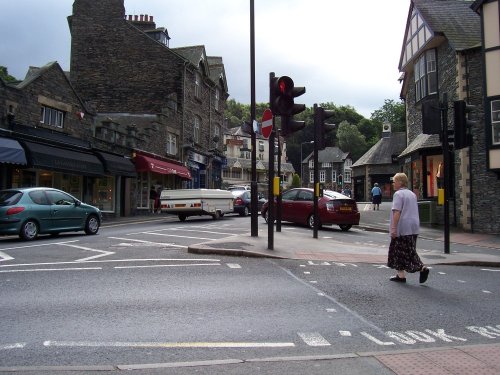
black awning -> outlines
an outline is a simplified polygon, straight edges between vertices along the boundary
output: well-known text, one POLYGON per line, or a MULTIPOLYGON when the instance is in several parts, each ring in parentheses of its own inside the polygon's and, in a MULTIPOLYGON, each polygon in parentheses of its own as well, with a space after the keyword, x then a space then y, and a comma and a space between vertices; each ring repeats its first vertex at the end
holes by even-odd
POLYGON ((28 160, 30 166, 39 168, 89 176, 104 176, 105 174, 103 165, 98 158, 94 154, 55 147, 44 144, 40 144, 26 141, 22 141, 28 152, 28 160))
POLYGON ((104 165, 106 172, 113 175, 118 175, 128 177, 137 177, 137 173, 135 169, 135 166, 130 159, 120 155, 117 155, 104 152, 96 152, 97 156, 100 158, 104 165))
POLYGON ((0 137, 0 163, 8 163, 26 165, 27 163, 25 152, 21 145, 15 140, 7 138, 0 137))

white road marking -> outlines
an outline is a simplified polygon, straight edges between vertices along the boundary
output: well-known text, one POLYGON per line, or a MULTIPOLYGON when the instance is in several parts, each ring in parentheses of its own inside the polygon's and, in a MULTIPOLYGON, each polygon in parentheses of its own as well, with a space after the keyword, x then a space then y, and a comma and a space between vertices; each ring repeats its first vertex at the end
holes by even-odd
POLYGON ((37 247, 50 246, 77 242, 80 240, 72 240, 70 241, 56 242, 46 243, 42 243, 29 245, 19 246, 1 249, 4 250, 10 250, 21 249, 37 247))
POLYGON ((466 281, 462 280, 457 280, 457 282, 462 283, 466 283, 466 281))
POLYGON ((319 282, 315 281, 310 281, 311 284, 316 284, 319 282))
POLYGON ((134 239, 125 238, 115 237, 109 237, 107 238, 114 239, 123 240, 128 241, 141 243, 154 245, 167 246, 182 248, 186 248, 189 247, 184 245, 180 245, 165 243, 161 243, 149 241, 134 239))
POLYGON ((18 349, 21 349, 25 347, 26 345, 26 343, 14 343, 12 344, 8 344, 0 345, 0 350, 18 349))
POLYGON ((482 292, 487 294, 491 294, 493 292, 486 290, 482 290, 482 292))
MULTIPOLYGON (((157 261, 192 261, 215 262, 221 262, 217 259, 203 259, 189 258, 185 259, 163 258, 153 258, 149 259, 127 259, 109 260, 105 260, 87 261, 83 263, 109 263, 113 262, 117 263, 124 262, 134 262, 157 261)), ((70 264, 81 264, 84 262, 74 261, 68 262, 62 262, 40 263, 30 263, 20 264, 0 265, 0 269, 5 268, 17 267, 30 266, 57 265, 70 264)))
POLYGON ((303 273, 307 275, 312 273, 311 272, 307 271, 306 271, 303 273))
POLYGON ((1 251, 0 252, 0 261, 5 261, 12 260, 15 259, 11 256, 1 251))
POLYGON ((299 332, 298 335, 307 345, 312 346, 330 346, 331 344, 322 336, 318 333, 317 332, 307 333, 303 333, 299 332))
POLYGON ((481 269, 481 271, 498 272, 500 272, 500 269, 481 269))
POLYGON ((230 268, 237 269, 241 268, 241 265, 233 263, 227 263, 226 265, 230 268))
POLYGON ((340 335, 344 337, 352 337, 352 335, 350 331, 339 331, 340 335))
MULTIPOLYGON (((75 260, 78 262, 83 262, 106 256, 115 254, 115 252, 113 252, 101 250, 76 245, 64 244, 64 246, 74 247, 74 248, 95 252, 99 252, 100 254, 85 258, 75 260)), ((60 245, 62 244, 57 244, 60 245)))
POLYGON ((153 348, 262 348, 293 347, 296 345, 291 342, 104 342, 82 341, 46 341, 42 344, 47 347, 130 347, 153 348))
POLYGON ((438 274, 442 275, 446 275, 446 273, 444 272, 438 272, 438 274))
POLYGON ((161 233, 147 232, 143 232, 143 234, 146 234, 160 236, 173 237, 190 239, 205 240, 214 241, 219 239, 212 238, 196 237, 195 237, 180 235, 174 235, 161 233))
POLYGON ((338 311, 334 308, 327 308, 326 311, 329 312, 336 312, 338 311))
POLYGON ((91 270, 102 270, 102 267, 88 267, 86 268, 50 268, 42 269, 44 268, 36 269, 25 269, 5 270, 0 270, 0 273, 6 273, 27 272, 39 272, 60 271, 70 271, 91 270))
POLYGON ((123 269, 144 268, 150 268, 171 267, 181 267, 202 266, 219 266, 222 264, 206 263, 202 263, 198 264, 181 264, 161 265, 151 265, 131 266, 116 266, 112 268, 119 269, 123 269))

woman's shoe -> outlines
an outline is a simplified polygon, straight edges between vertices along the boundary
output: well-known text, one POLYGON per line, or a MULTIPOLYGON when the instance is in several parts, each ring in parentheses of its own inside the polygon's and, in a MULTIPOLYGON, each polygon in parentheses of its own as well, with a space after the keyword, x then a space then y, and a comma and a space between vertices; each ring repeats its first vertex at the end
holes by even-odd
POLYGON ((421 284, 426 282, 428 278, 430 270, 426 267, 424 267, 420 273, 419 281, 421 284))
POLYGON ((406 278, 401 278, 397 275, 396 275, 392 277, 391 276, 390 281, 392 281, 406 283, 406 278))

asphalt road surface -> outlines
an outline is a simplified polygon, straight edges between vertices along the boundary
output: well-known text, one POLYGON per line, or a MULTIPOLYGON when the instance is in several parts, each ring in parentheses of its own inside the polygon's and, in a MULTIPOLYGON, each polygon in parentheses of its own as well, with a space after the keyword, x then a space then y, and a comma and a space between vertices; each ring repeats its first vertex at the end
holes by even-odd
MULTIPOLYGON (((404 285, 387 281, 394 272, 381 265, 194 255, 186 252, 187 246, 249 231, 250 219, 234 216, 218 221, 207 219, 191 219, 185 222, 162 218, 152 222, 103 227, 97 236, 74 235, 48 236, 32 242, 22 242, 15 238, 0 238, 0 308, 2 319, 0 330, 0 366, 117 365, 301 356, 341 355, 347 353, 493 343, 500 341, 499 298, 499 270, 480 267, 434 266, 428 283, 419 286, 416 275, 404 285)), ((347 246, 387 246, 387 235, 352 230, 343 237, 347 246)), ((289 364, 280 370, 299 370, 301 363, 289 364)), ((420 243, 423 248, 442 245, 428 241, 420 243)), ((325 362, 315 369, 320 373, 328 368, 325 362)), ((292 227, 307 234, 311 233, 308 228, 292 227)), ((259 364, 241 367, 242 373, 259 364)), ((365 373, 369 373, 371 365, 367 359, 365 373)), ((236 374, 239 365, 232 364, 236 374)))

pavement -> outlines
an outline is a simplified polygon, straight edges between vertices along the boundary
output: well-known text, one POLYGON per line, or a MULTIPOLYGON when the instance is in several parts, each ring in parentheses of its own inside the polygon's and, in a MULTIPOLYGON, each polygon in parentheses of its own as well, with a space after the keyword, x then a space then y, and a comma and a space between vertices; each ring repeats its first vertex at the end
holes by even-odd
MULTIPOLYGON (((388 228, 389 222, 390 202, 383 202, 379 211, 373 211, 369 203, 357 203, 361 211, 361 223, 357 228, 367 232, 367 242, 346 244, 345 237, 350 234, 336 229, 318 231, 318 238, 313 238, 312 233, 307 236, 294 225, 283 224, 281 232, 273 232, 272 249, 269 249, 268 226, 260 224, 258 236, 251 236, 250 232, 228 238, 190 245, 187 252, 219 255, 331 261, 345 263, 387 263, 387 247, 369 244, 370 232, 386 233, 389 242, 388 228)), ((338 360, 340 366, 342 359, 351 358, 349 373, 363 373, 367 360, 373 360, 371 371, 381 374, 409 374, 413 375, 426 374, 500 374, 500 342, 484 345, 470 345, 363 353, 347 353, 329 356, 317 357, 312 356, 258 359, 258 361, 319 361, 338 360)), ((444 227, 421 225, 419 238, 433 240, 443 245, 437 246, 440 250, 426 250, 419 253, 425 264, 470 265, 500 267, 500 235, 465 232, 450 226, 450 253, 445 255, 444 248, 444 227)), ((169 367, 197 367, 196 362, 179 364, 174 363, 143 365, 151 369, 169 367)), ((158 219, 158 216, 140 217, 141 220, 158 219)), ((240 360, 236 363, 251 362, 253 360, 240 360)), ((127 220, 135 220, 130 218, 121 218, 127 220)))
MULTIPOLYGON (((347 263, 386 263, 388 246, 375 246, 368 243, 362 244, 357 243, 346 244, 345 238, 350 232, 341 232, 337 226, 325 227, 330 229, 318 231, 318 238, 313 238, 313 232, 308 236, 304 236, 303 231, 297 231, 296 225, 282 224, 281 232, 273 231, 273 241, 269 240, 267 224, 259 227, 258 236, 251 236, 250 232, 228 238, 201 243, 189 246, 188 252, 192 253, 237 256, 289 259, 317 260, 347 263)), ((421 225, 419 238, 432 240, 440 242, 443 246, 437 246, 439 250, 426 250, 420 253, 423 262, 428 265, 438 264, 469 265, 500 267, 500 235, 496 234, 473 233, 462 231, 450 226, 450 249, 449 254, 445 253, 444 244, 445 235, 443 226, 421 225)), ((389 243, 388 227, 389 223, 390 202, 383 202, 379 210, 371 210, 371 204, 362 202, 357 204, 361 212, 361 218, 360 225, 352 227, 368 232, 387 233, 387 243, 389 243)), ((417 240, 417 251, 420 246, 417 240)))

